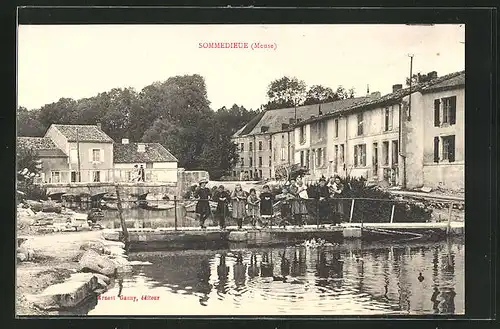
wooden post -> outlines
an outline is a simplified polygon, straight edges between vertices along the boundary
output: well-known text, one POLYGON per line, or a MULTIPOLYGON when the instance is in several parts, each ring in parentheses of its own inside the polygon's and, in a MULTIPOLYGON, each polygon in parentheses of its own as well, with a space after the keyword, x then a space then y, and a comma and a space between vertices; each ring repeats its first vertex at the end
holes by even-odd
POLYGON ((450 202, 449 209, 448 223, 447 228, 447 234, 450 234, 451 228, 452 208, 453 210, 453 202, 450 202))
POLYGON ((175 218, 174 225, 175 231, 177 231, 178 220, 177 213, 177 196, 174 196, 174 220, 175 218))
POLYGON ((116 193, 117 197, 117 205, 118 213, 120 221, 123 234, 123 241, 125 245, 126 250, 128 250, 129 244, 130 242, 128 232, 125 221, 122 214, 123 210, 122 206, 121 201, 120 193, 118 184, 115 184, 116 193))
POLYGON ((353 214, 354 209, 355 199, 352 199, 351 205, 350 216, 349 221, 351 224, 352 220, 353 214))
POLYGON ((392 207, 391 212, 390 223, 393 223, 394 214, 395 210, 395 204, 393 204, 392 207))

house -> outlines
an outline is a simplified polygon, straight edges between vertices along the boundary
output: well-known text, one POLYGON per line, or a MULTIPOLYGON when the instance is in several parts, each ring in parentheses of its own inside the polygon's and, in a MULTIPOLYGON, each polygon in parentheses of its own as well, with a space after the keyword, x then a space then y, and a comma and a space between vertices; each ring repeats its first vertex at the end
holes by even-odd
POLYGON ((436 72, 430 72, 431 80, 403 89, 401 84, 393 85, 393 92, 358 104, 297 123, 294 128, 295 140, 295 162, 309 167, 312 179, 334 175, 363 177, 377 183, 412 188, 424 186, 446 186, 453 189, 463 188, 464 176, 464 98, 465 72, 461 71, 438 77, 436 72))
POLYGON ((265 179, 274 177, 277 169, 292 164, 293 160, 294 148, 298 144, 293 142, 296 137, 292 128, 293 124, 298 121, 304 120, 337 110, 361 102, 371 97, 360 97, 321 104, 310 105, 293 108, 284 108, 265 111, 260 113, 232 136, 232 140, 238 147, 239 160, 234 170, 234 174, 242 179, 246 177, 250 179, 265 179))
POLYGON ((60 182, 107 182, 112 181, 113 155, 113 140, 101 130, 100 125, 72 125, 52 124, 47 131, 44 137, 51 139, 53 143, 69 157, 68 168, 66 171, 59 171, 58 175, 55 171, 52 175, 61 177, 60 182))
POLYGON ((123 139, 121 144, 117 143, 113 147, 114 169, 115 181, 131 181, 133 177, 135 164, 136 165, 145 167, 145 181, 166 182, 177 183, 177 167, 178 161, 168 150, 158 143, 130 143, 128 139, 123 139))
POLYGON ((42 168, 40 174, 41 182, 48 183, 58 183, 65 179, 69 179, 69 177, 64 177, 64 175, 68 175, 69 165, 69 158, 49 137, 17 137, 17 147, 19 148, 35 150, 35 156, 41 160, 42 168))

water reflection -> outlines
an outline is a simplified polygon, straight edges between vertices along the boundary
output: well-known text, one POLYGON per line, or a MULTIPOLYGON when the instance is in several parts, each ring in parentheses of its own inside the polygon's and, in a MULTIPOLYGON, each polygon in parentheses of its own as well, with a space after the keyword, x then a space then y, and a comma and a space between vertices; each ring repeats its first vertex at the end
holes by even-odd
MULTIPOLYGON (((106 294, 121 294, 123 290, 139 289, 150 294, 162 296, 158 303, 158 314, 342 314, 388 314, 393 313, 416 314, 449 314, 464 313, 464 248, 458 248, 463 242, 448 241, 439 243, 415 243, 403 245, 365 244, 361 247, 346 245, 320 248, 288 247, 245 250, 160 252, 130 254, 130 260, 150 261, 152 265, 135 267, 133 276, 122 280, 106 294), (181 309, 179 295, 185 296, 185 306, 181 309)), ((91 314, 102 314, 108 311, 100 300, 91 314)))

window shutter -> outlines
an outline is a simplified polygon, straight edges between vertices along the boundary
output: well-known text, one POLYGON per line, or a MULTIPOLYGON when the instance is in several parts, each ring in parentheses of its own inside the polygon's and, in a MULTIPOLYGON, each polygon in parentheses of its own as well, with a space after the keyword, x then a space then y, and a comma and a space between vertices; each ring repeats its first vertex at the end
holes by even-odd
POLYGON ((434 102, 434 125, 435 127, 439 127, 440 125, 440 100, 438 99, 437 98, 434 102))
POLYGON ((389 110, 389 122, 388 129, 391 130, 393 129, 393 110, 391 107, 389 110))
POLYGON ((449 137, 449 141, 448 158, 449 162, 454 162, 455 160, 455 136, 451 136, 449 137))
POLYGON ((104 163, 104 150, 102 149, 100 149, 100 162, 103 163, 104 163))
POLYGON ((89 152, 89 162, 92 162, 93 160, 93 149, 89 149, 88 154, 89 152))
POLYGON ((358 164, 358 148, 356 145, 354 148, 354 166, 357 166, 358 164))
POLYGON ((450 125, 453 124, 455 124, 456 120, 456 96, 454 96, 450 98, 450 108, 449 113, 450 121, 450 125))
POLYGON ((439 137, 434 137, 434 162, 437 163, 439 162, 439 137))

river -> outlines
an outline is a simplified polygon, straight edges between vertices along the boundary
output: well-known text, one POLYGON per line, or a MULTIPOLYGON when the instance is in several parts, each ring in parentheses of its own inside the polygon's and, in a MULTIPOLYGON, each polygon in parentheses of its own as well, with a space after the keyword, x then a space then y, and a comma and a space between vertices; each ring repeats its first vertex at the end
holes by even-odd
POLYGON ((94 315, 274 315, 282 316, 299 315, 374 315, 464 314, 465 269, 464 264, 465 247, 462 239, 450 240, 440 242, 370 243, 348 242, 338 245, 318 247, 294 246, 260 249, 200 250, 131 253, 128 259, 145 264, 133 266, 133 272, 117 279, 115 285, 97 299, 89 307, 71 313, 94 315))

